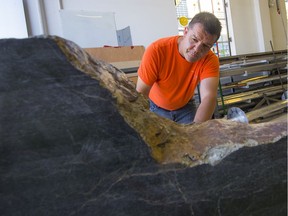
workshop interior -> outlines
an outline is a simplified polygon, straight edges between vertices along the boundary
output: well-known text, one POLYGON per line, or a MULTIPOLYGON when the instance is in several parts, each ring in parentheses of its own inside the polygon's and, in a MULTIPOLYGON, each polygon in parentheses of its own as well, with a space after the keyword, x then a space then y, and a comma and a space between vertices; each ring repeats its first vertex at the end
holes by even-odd
MULTIPOLYGON (((287 22, 288 0, 105 0, 10 0, 0 2, 0 119, 0 215, 54 215, 68 215, 139 216, 152 215, 183 216, 213 216, 250 215, 256 216, 287 215, 287 49, 287 22), (220 61, 220 73, 216 105, 212 119, 202 123, 182 126, 153 115, 148 109, 148 100, 135 90, 138 77, 138 70, 147 46, 157 39, 174 35, 182 35, 193 16, 202 11, 212 12, 220 21, 222 26, 221 36, 211 49, 220 61)), ((198 107, 201 103, 201 97, 198 85, 193 98, 198 107)))

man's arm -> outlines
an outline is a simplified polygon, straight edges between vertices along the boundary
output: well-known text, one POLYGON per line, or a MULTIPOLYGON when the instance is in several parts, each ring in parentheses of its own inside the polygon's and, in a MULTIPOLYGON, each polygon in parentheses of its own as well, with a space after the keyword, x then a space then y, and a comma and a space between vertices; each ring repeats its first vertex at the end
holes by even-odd
POLYGON ((201 103, 198 108, 195 117, 193 121, 197 123, 206 121, 212 118, 216 105, 217 95, 217 91, 219 80, 217 77, 211 77, 205 79, 201 81, 200 85, 200 89, 201 103))
POLYGON ((148 85, 144 83, 144 81, 138 76, 136 87, 136 91, 143 94, 143 95, 147 97, 149 96, 149 91, 150 93, 151 86, 148 85))

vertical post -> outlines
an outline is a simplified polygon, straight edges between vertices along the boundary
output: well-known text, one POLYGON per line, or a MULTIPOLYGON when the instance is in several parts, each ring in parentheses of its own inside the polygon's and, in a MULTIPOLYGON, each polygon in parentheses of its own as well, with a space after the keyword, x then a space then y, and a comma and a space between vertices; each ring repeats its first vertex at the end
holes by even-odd
POLYGON ((44 35, 47 35, 48 33, 48 29, 46 16, 45 9, 44 1, 42 0, 38 0, 38 9, 40 16, 41 24, 42 30, 44 35))
POLYGON ((64 9, 63 5, 63 1, 61 0, 59 0, 59 6, 60 10, 63 10, 64 9))

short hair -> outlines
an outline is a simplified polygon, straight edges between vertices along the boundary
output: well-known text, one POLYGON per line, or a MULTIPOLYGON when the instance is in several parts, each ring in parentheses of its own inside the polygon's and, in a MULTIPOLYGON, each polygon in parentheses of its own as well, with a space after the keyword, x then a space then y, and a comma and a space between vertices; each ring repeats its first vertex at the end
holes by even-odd
POLYGON ((200 12, 193 17, 188 26, 191 29, 195 24, 199 23, 203 25, 204 29, 208 34, 217 36, 217 39, 216 42, 219 38, 221 33, 221 29, 222 29, 221 23, 217 17, 213 14, 209 12, 200 12))

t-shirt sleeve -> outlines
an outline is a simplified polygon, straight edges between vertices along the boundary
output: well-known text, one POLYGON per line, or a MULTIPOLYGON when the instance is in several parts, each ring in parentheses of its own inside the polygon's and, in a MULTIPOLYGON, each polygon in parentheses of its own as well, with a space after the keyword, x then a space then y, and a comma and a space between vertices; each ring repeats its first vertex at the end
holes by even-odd
POLYGON ((204 61, 203 64, 202 72, 200 76, 200 80, 202 80, 206 78, 213 77, 219 77, 220 75, 220 67, 219 58, 211 51, 207 56, 204 61))
POLYGON ((144 83, 150 86, 152 86, 154 82, 158 79, 158 71, 159 63, 158 65, 159 60, 156 48, 152 43, 151 45, 147 47, 142 58, 140 66, 138 70, 138 76, 142 79, 144 83))

